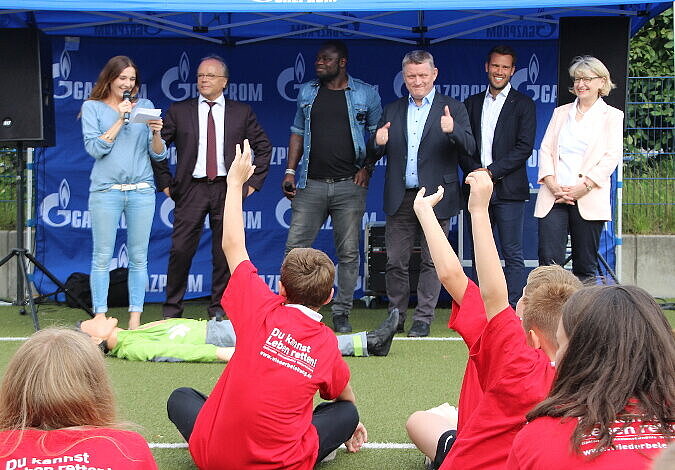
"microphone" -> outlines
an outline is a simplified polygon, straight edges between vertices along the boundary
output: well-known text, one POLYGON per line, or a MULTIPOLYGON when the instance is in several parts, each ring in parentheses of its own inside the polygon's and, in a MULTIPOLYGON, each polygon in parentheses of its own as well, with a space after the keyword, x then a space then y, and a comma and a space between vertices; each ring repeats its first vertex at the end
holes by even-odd
MULTIPOLYGON (((123 92, 123 100, 128 101, 130 101, 131 97, 131 93, 128 89, 123 92)), ((130 116, 129 112, 125 112, 123 116, 125 126, 129 123, 130 116)))

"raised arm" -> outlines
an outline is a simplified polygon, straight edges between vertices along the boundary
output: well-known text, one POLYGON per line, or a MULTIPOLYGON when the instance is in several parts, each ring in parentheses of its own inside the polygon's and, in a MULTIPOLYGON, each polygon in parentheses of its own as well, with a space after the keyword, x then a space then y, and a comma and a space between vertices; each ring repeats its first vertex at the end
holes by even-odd
POLYGON ((414 202, 414 209, 425 235, 437 274, 443 285, 456 303, 461 305, 468 281, 460 262, 450 244, 434 213, 433 208, 443 197, 443 187, 439 186, 437 192, 425 197, 425 188, 420 189, 414 202))
POLYGON ((508 293, 505 279, 500 260, 494 240, 488 212, 488 207, 492 191, 492 182, 487 172, 483 171, 474 171, 467 176, 466 182, 471 187, 468 206, 471 215, 475 260, 481 294, 483 300, 488 321, 508 306, 508 293))
POLYGON ((234 272, 237 266, 242 262, 249 259, 245 244, 242 203, 242 187, 254 172, 255 167, 251 162, 251 151, 248 139, 245 139, 243 144, 244 148, 242 153, 240 144, 236 144, 236 152, 234 160, 227 174, 227 190, 223 218, 223 226, 222 247, 227 260, 230 271, 234 272))

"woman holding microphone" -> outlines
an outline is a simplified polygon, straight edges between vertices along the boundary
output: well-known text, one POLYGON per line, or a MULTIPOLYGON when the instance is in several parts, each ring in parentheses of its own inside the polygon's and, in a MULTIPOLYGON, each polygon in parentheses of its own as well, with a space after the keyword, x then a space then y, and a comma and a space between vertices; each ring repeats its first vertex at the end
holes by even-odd
POLYGON ((623 142, 623 112, 606 104, 603 99, 614 87, 608 70, 600 60, 591 56, 580 56, 573 60, 569 70, 573 85, 570 90, 576 97, 574 102, 556 108, 547 129, 540 148, 538 181, 540 186, 536 202, 534 215, 539 219, 539 265, 555 264, 564 265, 568 233, 571 237, 573 273, 584 282, 594 279, 598 261, 597 257, 600 235, 605 221, 611 220, 610 189, 610 178, 622 158, 623 142))
POLYGON ((92 219, 93 252, 90 282, 91 286, 93 310, 95 314, 104 314, 108 311, 107 303, 109 280, 109 267, 114 249, 117 229, 123 212, 127 228, 127 246, 129 258, 129 329, 139 327, 148 278, 147 271, 147 256, 149 239, 155 207, 155 189, 150 159, 161 160, 166 159, 166 146, 160 135, 162 119, 149 120, 145 123, 129 123, 129 115, 134 107, 154 108, 153 102, 142 98, 133 103, 130 98, 139 92, 140 80, 137 67, 129 57, 116 55, 110 59, 101 71, 89 98, 82 106, 82 126, 85 149, 95 160, 91 175, 89 206, 92 219))

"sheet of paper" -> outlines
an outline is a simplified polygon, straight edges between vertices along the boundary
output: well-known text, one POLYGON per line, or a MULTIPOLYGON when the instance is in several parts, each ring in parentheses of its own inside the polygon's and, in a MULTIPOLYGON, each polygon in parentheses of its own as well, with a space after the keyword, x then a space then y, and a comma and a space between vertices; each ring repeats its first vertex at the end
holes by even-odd
POLYGON ((157 109, 143 108, 135 107, 132 112, 130 116, 129 123, 145 123, 150 120, 158 119, 161 115, 161 109, 157 109))

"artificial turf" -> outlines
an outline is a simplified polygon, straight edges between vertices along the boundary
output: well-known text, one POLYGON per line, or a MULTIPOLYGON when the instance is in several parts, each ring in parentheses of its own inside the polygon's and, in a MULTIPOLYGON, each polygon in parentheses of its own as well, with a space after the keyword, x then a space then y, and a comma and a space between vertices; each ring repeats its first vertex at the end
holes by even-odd
MULTIPOLYGON (((416 410, 429 408, 446 401, 454 405, 457 400, 467 356, 466 348, 461 340, 411 341, 403 339, 406 335, 398 334, 388 357, 346 358, 352 372, 352 382, 361 418, 368 430, 369 440, 376 447, 367 447, 352 455, 340 450, 335 460, 320 465, 320 469, 423 469, 423 456, 417 449, 411 449, 404 427, 407 417, 416 410)), ((183 444, 183 439, 166 416, 166 399, 174 388, 188 386, 209 393, 225 365, 219 364, 132 362, 108 357, 107 362, 113 380, 121 419, 139 425, 136 429, 152 444, 183 444)), ((18 306, 0 307, 0 337, 28 337, 33 331, 30 315, 20 315, 18 306)), ((86 319, 87 315, 83 311, 54 304, 41 304, 39 308, 39 320, 42 328, 54 325, 73 325, 77 320, 86 319)), ((186 447, 179 448, 155 446, 153 452, 160 468, 164 470, 195 469, 186 447)), ((380 304, 373 308, 354 308, 351 321, 355 331, 374 329, 386 317, 386 309, 380 304)), ((431 325, 431 336, 439 338, 457 338, 456 334, 446 328, 449 314, 448 308, 438 308, 435 321, 431 325)), ((4 372, 8 360, 20 345, 21 341, 0 341, 0 373, 4 372)), ((185 317, 203 318, 206 311, 206 302, 192 301, 187 304, 185 317)), ((160 305, 146 305, 143 323, 160 319, 160 305)), ((111 309, 110 314, 120 319, 120 326, 125 327, 128 319, 125 309, 111 309)), ((672 325, 675 321, 675 312, 666 312, 672 325)), ((323 313, 330 317, 328 310, 324 309, 323 313)))

